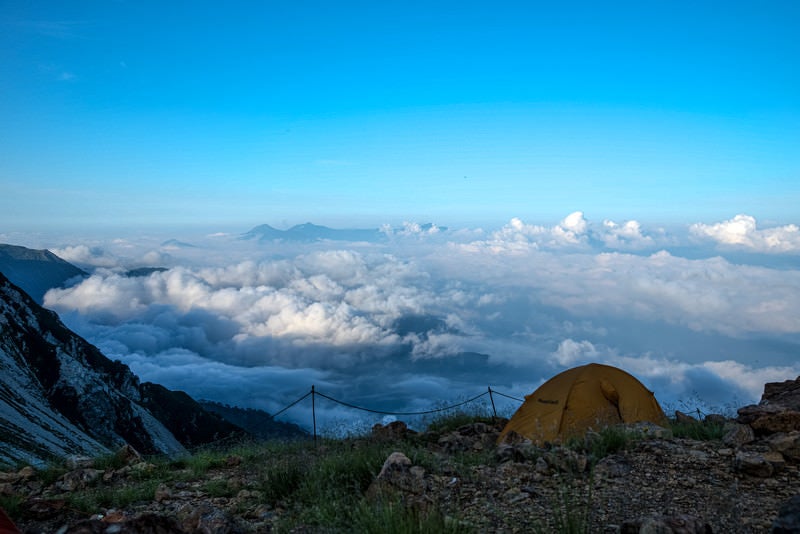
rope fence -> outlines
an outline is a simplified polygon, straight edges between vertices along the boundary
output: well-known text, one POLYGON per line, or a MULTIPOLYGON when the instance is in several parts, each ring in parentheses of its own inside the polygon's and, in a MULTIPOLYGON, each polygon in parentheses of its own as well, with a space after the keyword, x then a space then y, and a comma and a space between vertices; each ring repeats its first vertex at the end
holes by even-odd
POLYGON ((449 411, 466 405, 474 402, 488 395, 491 403, 493 417, 497 418, 497 412, 494 399, 494 395, 498 395, 519 402, 525 402, 523 399, 494 390, 489 386, 486 391, 461 402, 450 405, 444 407, 419 411, 386 411, 363 407, 337 399, 319 391, 312 385, 311 390, 269 417, 273 420, 306 399, 310 396, 312 405, 312 420, 313 438, 316 445, 317 439, 316 410, 316 397, 318 396, 336 404, 352 409, 374 414, 396 416, 416 416, 427 415, 449 411))

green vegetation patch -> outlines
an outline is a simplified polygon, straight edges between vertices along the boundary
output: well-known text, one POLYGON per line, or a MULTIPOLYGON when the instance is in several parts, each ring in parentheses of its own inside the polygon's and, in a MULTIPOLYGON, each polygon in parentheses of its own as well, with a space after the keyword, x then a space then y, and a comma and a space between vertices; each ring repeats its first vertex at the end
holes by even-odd
POLYGON ((725 433, 725 424, 721 422, 700 421, 692 422, 686 422, 670 421, 670 427, 675 438, 684 438, 702 441, 721 441, 725 433))
POLYGON ((370 503, 362 501, 353 515, 352 522, 353 531, 369 534, 400 534, 439 533, 444 534, 469 533, 475 531, 468 526, 444 515, 437 510, 424 512, 414 507, 408 507, 398 502, 388 502, 370 503))

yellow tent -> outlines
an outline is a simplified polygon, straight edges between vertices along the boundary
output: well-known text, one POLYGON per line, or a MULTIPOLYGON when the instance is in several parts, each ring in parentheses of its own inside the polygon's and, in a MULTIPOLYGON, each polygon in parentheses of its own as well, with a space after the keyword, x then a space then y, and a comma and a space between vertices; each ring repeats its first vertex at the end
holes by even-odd
POLYGON ((615 367, 592 363, 564 371, 549 380, 529 395, 504 428, 498 439, 498 443, 503 441, 508 433, 513 431, 539 445, 545 442, 554 442, 582 435, 589 429, 597 430, 614 424, 647 421, 660 424, 666 420, 663 412, 653 394, 631 375, 615 367))

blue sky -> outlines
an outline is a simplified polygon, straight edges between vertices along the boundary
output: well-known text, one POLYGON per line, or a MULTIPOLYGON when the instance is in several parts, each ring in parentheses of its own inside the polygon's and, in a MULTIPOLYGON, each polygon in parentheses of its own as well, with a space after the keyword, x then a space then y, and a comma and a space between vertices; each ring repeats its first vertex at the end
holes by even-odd
POLYGON ((596 2, 403 2, 186 2, 2 2, 0 17, 0 227, 17 231, 55 227, 135 227, 184 224, 247 226, 266 222, 278 226, 312 221, 333 226, 377 225, 410 219, 448 225, 502 225, 513 217, 552 222, 577 209, 592 217, 674 223, 713 222, 745 212, 769 224, 796 223, 800 194, 800 39, 800 4, 793 2, 619 2, 599 7, 596 2))

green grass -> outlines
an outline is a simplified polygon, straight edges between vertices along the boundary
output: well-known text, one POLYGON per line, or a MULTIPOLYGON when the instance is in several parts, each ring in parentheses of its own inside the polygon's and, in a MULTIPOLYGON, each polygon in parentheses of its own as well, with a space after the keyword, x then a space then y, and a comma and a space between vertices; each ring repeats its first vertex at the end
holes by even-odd
POLYGON ((80 491, 71 492, 66 499, 70 507, 88 514, 97 513, 100 509, 123 508, 134 504, 152 501, 159 483, 157 479, 131 484, 117 488, 99 488, 95 487, 80 491))
POLYGON ((365 493, 376 477, 387 457, 396 450, 401 450, 411 458, 413 463, 423 460, 430 465, 433 461, 431 454, 409 443, 399 444, 389 444, 364 440, 327 441, 321 450, 296 451, 289 457, 284 457, 262 471, 262 490, 267 501, 274 505, 285 503, 291 509, 283 516, 280 531, 303 526, 329 529, 350 530, 356 522, 363 526, 356 531, 377 532, 381 530, 370 530, 372 524, 378 525, 388 514, 399 526, 397 532, 448 532, 444 530, 414 530, 413 528, 428 528, 438 520, 434 517, 400 516, 402 510, 388 506, 374 506, 366 500, 365 493))
POLYGON ((444 412, 428 421, 426 427, 428 431, 433 432, 444 433, 456 430, 461 427, 470 424, 481 422, 489 424, 493 423, 494 419, 486 410, 479 408, 472 411, 460 410, 449 412, 444 412))
POLYGON ((198 451, 191 455, 179 458, 168 463, 172 469, 185 469, 194 477, 201 477, 208 473, 211 469, 219 468, 225 466, 229 454, 223 451, 208 449, 204 449, 198 451))
POLYGON ((127 458, 120 452, 118 452, 96 457, 93 462, 93 468, 101 470, 111 470, 109 469, 117 470, 127 466, 127 458))
POLYGON ((685 438, 703 441, 721 441, 725 433, 724 423, 713 423, 705 421, 687 422, 678 422, 671 419, 670 426, 675 438, 685 438))
POLYGON ((352 530, 366 534, 399 534, 438 533, 445 534, 468 533, 474 531, 470 527, 446 517, 436 510, 423 512, 416 508, 405 506, 398 502, 386 502, 370 503, 362 501, 353 515, 352 522, 352 530))
POLYGON ((52 463, 54 464, 49 464, 43 468, 36 471, 37 479, 41 481, 46 487, 54 483, 63 475, 69 471, 64 465, 52 463))
POLYGON ((576 480, 565 480, 561 486, 557 495, 552 501, 549 517, 551 523, 547 527, 540 523, 533 529, 536 534, 589 534, 591 525, 592 497, 592 484, 591 479, 585 486, 575 487, 576 480))
POLYGON ((227 479, 213 479, 208 481, 203 485, 202 490, 204 493, 212 497, 225 497, 227 498, 232 497, 238 493, 238 489, 229 484, 227 479))
POLYGON ((0 508, 4 510, 11 518, 19 517, 21 510, 21 506, 25 499, 22 495, 4 495, 0 494, 0 508))
POLYGON ((273 505, 289 497, 299 490, 304 480, 308 467, 300 458, 294 456, 286 458, 280 458, 273 463, 265 466, 261 469, 260 484, 259 488, 264 495, 266 501, 273 505))
MULTIPOLYGON (((422 510, 388 501, 376 502, 367 498, 367 490, 391 452, 400 451, 428 473, 469 475, 477 465, 491 465, 494 461, 493 446, 481 451, 470 451, 442 457, 421 440, 412 436, 406 439, 390 442, 372 440, 368 437, 337 440, 322 439, 316 447, 310 442, 235 443, 225 448, 203 448, 181 458, 148 457, 149 468, 130 470, 107 481, 100 478, 91 486, 70 492, 67 497, 69 508, 91 515, 110 508, 121 509, 152 501, 160 483, 171 487, 176 482, 186 482, 211 497, 232 498, 242 489, 252 491, 254 504, 265 504, 275 511, 276 530, 281 531, 306 528, 316 531, 345 531, 403 533, 430 532, 470 532, 469 528, 454 518, 446 517, 435 510, 422 510), (235 475, 237 484, 228 483, 235 475)), ((492 418, 481 414, 460 412, 439 417, 431 424, 439 432, 446 432, 474 422, 492 423, 492 418)), ((48 486, 68 471, 64 466, 55 464, 36 472, 35 478, 48 486)), ((94 468, 118 471, 126 466, 122 455, 111 454, 95 459, 94 468)), ((22 503, 5 496, 0 505, 14 515, 22 503)))
POLYGON ((626 450, 632 446, 638 438, 636 434, 620 426, 610 426, 604 428, 598 432, 588 434, 582 438, 573 438, 567 441, 564 445, 568 448, 586 455, 591 469, 602 459, 610 455, 626 450))

